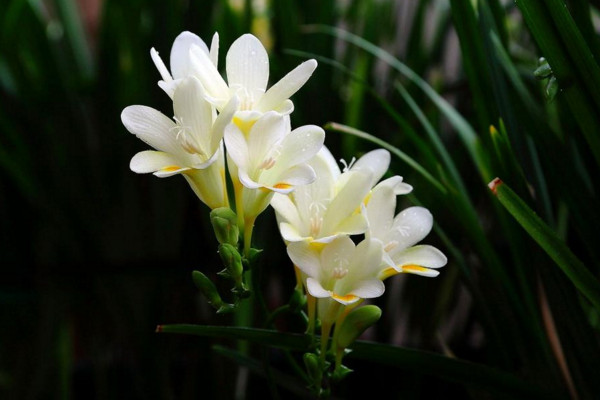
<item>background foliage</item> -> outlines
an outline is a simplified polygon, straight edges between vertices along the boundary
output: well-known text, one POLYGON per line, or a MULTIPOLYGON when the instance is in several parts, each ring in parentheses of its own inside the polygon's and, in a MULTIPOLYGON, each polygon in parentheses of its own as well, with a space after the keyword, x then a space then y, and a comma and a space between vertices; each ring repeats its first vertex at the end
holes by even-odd
MULTIPOLYGON (((155 84, 159 76, 148 54, 153 46, 167 59, 172 41, 183 30, 191 30, 207 41, 218 30, 223 54, 237 36, 251 30, 271 51, 271 83, 308 57, 321 62, 313 78, 294 98, 293 126, 332 122, 326 142, 336 157, 349 159, 375 147, 342 124, 380 138, 394 147, 393 170, 416 188, 404 206, 421 203, 432 211, 437 225, 427 241, 446 252, 450 261, 438 278, 396 277, 387 282, 387 294, 376 302, 384 311, 382 319, 365 338, 402 347, 357 347, 347 364, 356 371, 333 393, 347 398, 387 381, 386 393, 404 398, 429 398, 451 393, 474 398, 597 398, 600 393, 598 288, 600 211, 596 183, 600 161, 600 81, 597 2, 584 0, 504 1, 494 0, 349 1, 321 0, 225 1, 8 0, 0 2, 0 346, 0 397, 18 399, 67 398, 233 398, 239 361, 251 368, 247 397, 265 395, 267 374, 285 396, 307 396, 301 382, 291 378, 277 349, 268 353, 271 363, 283 371, 265 370, 259 359, 241 360, 230 339, 154 334, 156 324, 181 322, 208 325, 227 325, 229 317, 216 317, 194 290, 189 273, 195 268, 213 276, 220 270, 207 213, 181 179, 134 175, 128 168, 129 159, 145 146, 123 128, 118 115, 127 104, 145 104, 169 114, 170 101, 155 84), (496 199, 486 185, 497 176, 503 180, 496 199)), ((286 302, 294 286, 293 276, 271 214, 260 217, 255 237, 267 267, 260 283, 272 309, 286 302)), ((276 326, 282 331, 299 332, 294 321, 281 319, 276 326)))

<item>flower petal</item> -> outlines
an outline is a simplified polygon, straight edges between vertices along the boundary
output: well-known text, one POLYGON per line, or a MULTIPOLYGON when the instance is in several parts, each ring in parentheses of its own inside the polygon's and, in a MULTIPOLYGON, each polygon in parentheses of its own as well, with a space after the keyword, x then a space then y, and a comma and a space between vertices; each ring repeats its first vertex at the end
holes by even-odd
POLYGON ((230 124, 232 120, 239 105, 239 100, 237 96, 233 96, 218 116, 213 124, 210 135, 211 137, 211 149, 217 149, 224 135, 225 128, 230 124))
MULTIPOLYGON (((308 239, 308 237, 302 236, 300 232, 291 224, 282 221, 279 225, 280 232, 283 239, 288 242, 296 242, 303 241, 308 239)), ((285 196, 278 193, 274 194, 284 197, 285 196)))
POLYGON ((188 77, 181 82, 174 94, 173 102, 174 112, 178 119, 180 132, 180 140, 188 146, 191 154, 197 153, 204 162, 211 158, 218 147, 218 144, 211 150, 212 107, 204 98, 204 91, 198 79, 194 77, 188 77))
POLYGON ((288 99, 304 85, 313 73, 317 66, 316 60, 312 59, 301 64, 291 71, 268 90, 260 100, 257 105, 257 109, 264 112, 276 109, 281 106, 281 103, 288 99))
POLYGON ((154 63, 162 77, 163 81, 168 82, 172 81, 173 79, 171 75, 160 57, 158 52, 153 48, 152 47, 150 51, 151 57, 154 63))
POLYGON ((185 31, 178 35, 173 44, 170 55, 170 60, 171 72, 174 79, 179 79, 187 77, 190 73, 190 59, 189 52, 191 47, 195 46, 208 55, 208 49, 205 43, 196 35, 188 31, 185 31))
POLYGON ((372 236, 379 239, 384 240, 392 227, 393 219, 396 206, 396 197, 391 186, 379 184, 372 190, 372 194, 366 206, 367 217, 369 224, 369 231, 372 236))
POLYGON ((176 126, 174 122, 163 114, 156 110, 147 106, 135 105, 126 107, 121 114, 121 119, 126 129, 151 146, 158 150, 175 155, 179 154, 181 150, 175 139, 175 135, 171 130, 176 126))
POLYGON ((325 133, 320 127, 313 125, 308 125, 297 128, 285 137, 281 143, 281 153, 274 168, 281 169, 286 169, 292 166, 306 162, 317 154, 323 145, 325 137, 325 133))
POLYGON ((324 236, 336 233, 338 226, 343 223, 344 219, 352 216, 359 207, 367 193, 369 193, 371 174, 355 171, 351 171, 345 175, 349 177, 346 183, 329 205, 323 219, 323 225, 324 230, 321 232, 324 236))
POLYGON ((248 145, 245 137, 241 130, 234 124, 230 124, 226 126, 224 136, 225 147, 226 147, 228 156, 239 169, 245 170, 249 168, 248 149, 248 145))
POLYGON ((278 194, 275 194, 271 202, 271 206, 275 209, 277 217, 279 223, 288 223, 295 227, 299 227, 301 224, 301 218, 299 214, 296 206, 290 197, 290 196, 278 194))
POLYGON ((250 34, 244 34, 231 45, 226 57, 226 66, 228 83, 231 88, 245 88, 250 95, 256 99, 264 93, 267 85, 269 74, 269 59, 266 50, 260 41, 254 36, 250 34))
POLYGON ((364 299, 369 298, 375 298, 380 296, 384 293, 385 289, 385 285, 381 280, 377 279, 368 279, 360 282, 350 293, 354 295, 364 299))
POLYGON ((391 157, 390 153, 384 149, 377 149, 369 152, 356 161, 351 170, 356 171, 368 171, 372 174, 371 181, 371 188, 378 182, 388 169, 391 157))
POLYGON ((191 46, 190 51, 192 70, 192 74, 198 78, 209 96, 213 98, 213 102, 226 104, 230 96, 229 88, 223 79, 207 53, 197 46, 191 46))
POLYGON ((212 39, 209 54, 209 56, 215 68, 218 68, 219 43, 219 36, 217 32, 215 32, 212 39))
POLYGON ((447 264, 447 258, 441 251, 434 247, 429 245, 419 245, 407 249, 395 255, 393 259, 398 269, 401 270, 406 266, 412 265, 429 268, 440 268, 447 264))
POLYGON ((315 279, 309 277, 308 279, 307 277, 306 284, 307 290, 313 297, 318 298, 326 298, 331 296, 331 293, 323 288, 321 284, 315 279))
POLYGON ((380 182, 375 186, 374 190, 381 186, 387 186, 393 189, 395 195, 402 195, 410 193, 413 189, 411 185, 404 183, 402 176, 395 176, 391 177, 380 182))
POLYGON ((318 278, 321 268, 319 257, 319 255, 307 242, 292 242, 287 247, 287 251, 288 255, 292 261, 299 269, 310 277, 318 278))
POLYGON ((389 234, 388 238, 398 243, 389 253, 394 258, 394 254, 419 242, 427 236, 433 227, 433 217, 427 209, 422 207, 411 207, 402 211, 395 217, 392 228, 389 234))
POLYGON ((133 172, 140 173, 149 173, 158 171, 163 169, 174 168, 175 171, 181 169, 178 161, 170 155, 164 152, 147 150, 138 153, 130 160, 130 168, 133 172))

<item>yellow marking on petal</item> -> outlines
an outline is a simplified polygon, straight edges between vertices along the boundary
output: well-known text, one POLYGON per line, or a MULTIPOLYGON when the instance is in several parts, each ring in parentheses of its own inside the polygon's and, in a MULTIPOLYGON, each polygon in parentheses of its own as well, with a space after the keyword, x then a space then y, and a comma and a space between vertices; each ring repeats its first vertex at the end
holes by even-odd
POLYGON ((244 120, 238 117, 234 117, 232 120, 235 125, 246 135, 249 133, 254 124, 255 124, 256 120, 244 120))
POLYGON ((310 243, 309 241, 309 246, 313 249, 317 251, 320 251, 325 247, 326 243, 317 242, 311 241, 310 243))
POLYGON ((335 293, 332 293, 331 296, 334 299, 344 302, 352 302, 357 300, 360 298, 357 296, 352 294, 344 295, 339 295, 335 293))
POLYGON ((162 168, 161 170, 167 172, 171 172, 176 171, 182 168, 180 166, 176 166, 172 165, 174 166, 167 166, 162 168))
POLYGON ((379 278, 382 280, 384 280, 399 273, 396 269, 390 267, 386 269, 379 274, 379 278))
POLYGON ((372 197, 372 191, 370 191, 365 197, 363 201, 363 202, 365 205, 366 206, 370 201, 372 197))
POLYGON ((273 186, 273 187, 279 189, 288 189, 292 187, 292 185, 285 183, 278 183, 273 186))
POLYGON ((421 266, 415 265, 405 265, 407 266, 402 266, 402 272, 410 273, 425 272, 426 272, 430 269, 421 266))

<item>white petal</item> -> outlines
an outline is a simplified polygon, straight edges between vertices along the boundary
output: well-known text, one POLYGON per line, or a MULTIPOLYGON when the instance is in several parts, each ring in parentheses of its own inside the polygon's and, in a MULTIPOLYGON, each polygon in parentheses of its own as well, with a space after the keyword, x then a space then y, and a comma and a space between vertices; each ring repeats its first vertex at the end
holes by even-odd
POLYGON ((212 157, 218 146, 218 144, 211 150, 212 106, 203 98, 204 91, 199 81, 194 77, 190 77, 183 80, 176 90, 173 99, 173 105, 175 114, 179 120, 180 125, 178 128, 184 130, 179 134, 187 136, 179 139, 183 141, 187 139, 195 147, 200 151, 200 156, 204 162, 212 157))
POLYGON ((221 76, 206 52, 197 46, 192 46, 190 50, 192 69, 192 74, 198 78, 209 96, 213 98, 213 102, 227 102, 230 96, 229 88, 221 76))
POLYGON ((425 245, 419 245, 407 249, 402 252, 395 255, 393 259, 397 266, 397 267, 401 267, 409 265, 414 265, 429 268, 440 268, 447 264, 447 257, 439 250, 433 246, 425 245))
POLYGON ((160 57, 158 52, 153 48, 151 48, 150 53, 153 61, 158 70, 161 75, 162 79, 166 82, 168 82, 172 81, 172 77, 161 58, 160 57))
POLYGON ((386 186, 378 185, 373 189, 371 197, 368 202, 366 207, 370 233, 373 237, 384 240, 392 227, 396 205, 396 197, 393 191, 392 187, 386 186))
POLYGON ((402 195, 410 193, 413 189, 411 185, 404 183, 402 176, 395 176, 391 177, 382 181, 376 185, 374 189, 381 186, 387 186, 393 189, 395 195, 402 195))
POLYGON ((291 224, 292 226, 299 227, 301 224, 301 219, 296 206, 293 202, 290 196, 285 195, 275 194, 271 202, 271 206, 275 209, 278 221, 281 223, 285 222, 291 224))
MULTIPOLYGON (((292 225, 288 223, 283 222, 279 224, 280 233, 283 239, 288 242, 295 242, 306 241, 309 237, 302 236, 300 232, 292 225)), ((275 195, 285 196, 277 193, 275 195)))
POLYGON ((317 251, 312 248, 307 242, 292 242, 287 247, 287 251, 288 255, 294 264, 303 272, 309 276, 318 278, 321 266, 320 265, 319 255, 317 251))
POLYGON ((368 279, 360 282, 350 293, 354 295, 364 299, 369 298, 375 298, 381 296, 385 290, 385 286, 381 280, 377 279, 368 279))
POLYGON ((281 144, 281 153, 277 160, 276 168, 286 169, 292 166, 306 162, 317 154, 323 145, 325 137, 325 133, 320 127, 313 125, 308 125, 297 128, 284 138, 281 144))
POLYGON ((296 186, 300 186, 307 185, 315 181, 316 176, 313 169, 308 164, 303 164, 289 169, 275 178, 274 182, 272 177, 267 176, 265 179, 265 173, 261 174, 260 179, 264 186, 273 191, 284 194, 293 191, 296 186))
POLYGON ((347 218, 343 219, 341 223, 337 225, 336 230, 337 234, 341 234, 356 235, 364 233, 368 228, 368 224, 367 220, 364 215, 360 214, 355 214, 347 218))
POLYGON ((174 93, 178 85, 181 81, 182 80, 172 80, 168 82, 162 80, 158 82, 158 86, 172 99, 174 95, 174 93))
POLYGON ((183 175, 202 202, 212 209, 226 206, 226 194, 224 175, 224 156, 221 148, 215 155, 218 156, 215 162, 205 169, 194 169, 183 175))
POLYGON ((422 207, 411 207, 404 210, 395 217, 389 237, 398 243, 390 253, 394 258, 393 254, 419 242, 429 234, 433 226, 433 217, 427 209, 422 207))
POLYGON ((368 171, 372 173, 371 188, 385 173, 389 166, 391 157, 389 152, 384 149, 378 149, 367 153, 360 158, 353 166, 350 170, 357 171, 368 171))
POLYGON ((230 124, 239 104, 238 98, 234 95, 228 103, 218 116, 215 121, 212 127, 210 135, 211 135, 210 141, 211 145, 210 144, 211 149, 217 149, 224 135, 225 128, 230 124))
POLYGON ((352 240, 347 236, 341 236, 325 246, 321 253, 321 264, 322 268, 329 270, 339 266, 344 267, 348 267, 352 262, 352 258, 355 252, 355 246, 352 240))
POLYGON ((217 32, 215 32, 212 39, 209 54, 211 60, 216 69, 218 67, 219 43, 219 36, 217 32))
POLYGON ((342 223, 344 219, 353 215, 360 206, 364 198, 370 189, 370 174, 366 174, 361 172, 352 172, 344 174, 349 177, 342 190, 338 193, 330 204, 324 216, 323 225, 324 230, 323 235, 331 235, 337 227, 342 223))
POLYGON ((208 54, 208 49, 205 43, 196 35, 187 31, 185 31, 178 35, 174 42, 171 50, 170 59, 171 71, 174 78, 179 79, 187 77, 190 73, 190 58, 189 54, 191 46, 195 46, 203 52, 208 54))
POLYGON ((269 73, 269 62, 268 55, 265 48, 257 38, 250 34, 245 34, 236 40, 231 46, 226 57, 226 66, 228 83, 230 87, 239 87, 246 88, 249 94, 258 95, 262 95, 266 89, 269 73))
POLYGON ((237 126, 233 124, 226 125, 224 136, 225 147, 226 147, 228 156, 239 169, 247 169, 249 164, 248 155, 248 147, 245 136, 237 126))
POLYGON ((274 112, 266 113, 254 123, 248 135, 248 148, 250 164, 249 168, 253 170, 257 168, 264 162, 268 155, 281 140, 289 132, 284 117, 274 112))
POLYGON ((326 298, 331 296, 331 293, 323 288, 321 284, 315 279, 309 277, 308 279, 307 277, 306 284, 307 290, 313 297, 318 298, 326 298))
POLYGON ((143 151, 138 153, 131 159, 130 168, 133 172, 140 173, 146 173, 155 172, 170 167, 174 168, 178 171, 181 167, 178 161, 170 155, 166 153, 158 151, 143 151))
POLYGON ((171 130, 176 126, 173 121, 160 112, 149 107, 138 105, 125 107, 121 115, 121 119, 126 129, 151 146, 158 150, 172 154, 177 154, 181 152, 178 144, 175 139, 175 133, 171 130))
POLYGON ((270 88, 260 100, 257 106, 258 109, 264 112, 280 107, 281 103, 288 99, 304 85, 317 67, 317 62, 314 60, 308 60, 297 67, 270 88))

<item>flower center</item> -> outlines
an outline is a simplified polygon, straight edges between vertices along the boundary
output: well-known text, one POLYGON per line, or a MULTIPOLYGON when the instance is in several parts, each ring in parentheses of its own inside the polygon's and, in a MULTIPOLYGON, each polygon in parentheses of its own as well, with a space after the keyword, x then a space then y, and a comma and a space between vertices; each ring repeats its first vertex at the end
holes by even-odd
POLYGON ((389 242, 384 246, 384 251, 387 252, 388 252, 395 248, 399 243, 398 241, 394 240, 393 240, 389 242))
POLYGON ((176 126, 170 129, 177 131, 176 135, 176 139, 179 143, 184 151, 190 154, 197 154, 205 157, 205 153, 202 151, 201 147, 194 136, 192 132, 192 128, 184 123, 183 118, 173 117, 176 122, 176 126))
POLYGON ((337 280, 342 278, 346 276, 348 272, 348 269, 344 267, 340 266, 336 267, 335 267, 332 272, 332 278, 337 280))

